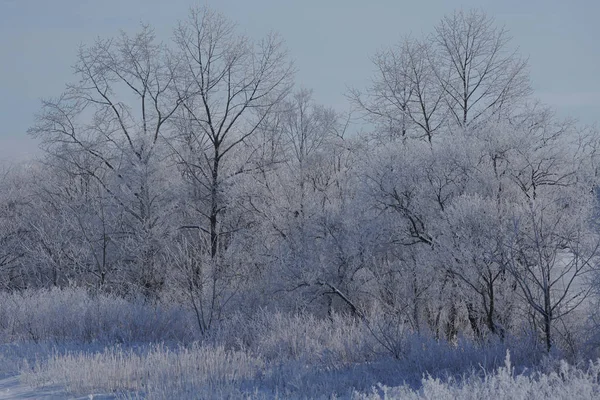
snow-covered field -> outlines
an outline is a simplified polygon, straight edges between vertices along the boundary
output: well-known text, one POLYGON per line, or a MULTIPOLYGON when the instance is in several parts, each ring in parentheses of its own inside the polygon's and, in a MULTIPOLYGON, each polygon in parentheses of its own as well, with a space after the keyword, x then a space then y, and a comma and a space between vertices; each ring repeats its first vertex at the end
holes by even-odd
POLYGON ((600 397, 600 362, 577 362, 577 368, 559 360, 559 353, 544 357, 531 337, 509 338, 504 342, 491 339, 481 345, 465 338, 453 344, 401 330, 392 338, 401 356, 395 358, 382 346, 362 322, 340 316, 322 320, 310 315, 292 315, 265 311, 250 318, 233 318, 213 334, 200 340, 186 322, 189 317, 184 311, 128 302, 109 296, 95 296, 93 302, 83 290, 65 290, 41 291, 3 297, 0 303, 0 336, 4 344, 0 346, 0 399, 84 399, 135 398, 158 399, 235 398, 265 399, 282 398, 415 399, 480 399, 484 398, 565 399, 592 399, 600 397), (168 329, 169 322, 178 324, 179 329, 168 329))
POLYGON ((65 386, 44 384, 40 381, 36 384, 30 385, 20 377, 15 376, 0 380, 0 399, 38 399, 42 400, 69 399, 91 399, 104 400, 121 398, 176 399, 223 398, 271 399, 276 398, 321 398, 325 399, 344 398, 361 400, 398 399, 428 399, 432 400, 455 399, 541 399, 597 399, 600 395, 600 386, 598 382, 600 363, 592 363, 585 368, 575 368, 564 362, 560 363, 557 371, 545 373, 516 374, 507 355, 504 366, 491 373, 480 371, 476 374, 465 375, 460 379, 440 379, 429 376, 423 379, 421 387, 416 389, 407 384, 394 387, 378 384, 366 391, 359 391, 349 388, 344 392, 336 391, 332 392, 326 391, 319 393, 310 390, 305 392, 261 387, 262 382, 259 378, 247 383, 245 390, 238 382, 229 381, 229 386, 213 386, 221 377, 211 377, 216 380, 206 385, 185 387, 178 384, 176 377, 171 377, 172 381, 155 381, 150 383, 146 390, 130 391, 114 391, 115 388, 102 387, 101 381, 107 382, 111 379, 90 379, 86 390, 82 390, 86 385, 76 387, 68 386, 73 382, 61 382, 65 386), (92 382, 96 383, 101 389, 94 389, 92 382))
POLYGON ((19 399, 53 400, 71 399, 82 400, 87 400, 91 399, 100 400, 106 400, 118 398, 117 396, 108 394, 104 395, 100 394, 92 394, 84 396, 74 396, 66 392, 64 388, 48 386, 50 387, 33 387, 22 382, 19 376, 13 376, 8 378, 0 379, 0 400, 19 399))

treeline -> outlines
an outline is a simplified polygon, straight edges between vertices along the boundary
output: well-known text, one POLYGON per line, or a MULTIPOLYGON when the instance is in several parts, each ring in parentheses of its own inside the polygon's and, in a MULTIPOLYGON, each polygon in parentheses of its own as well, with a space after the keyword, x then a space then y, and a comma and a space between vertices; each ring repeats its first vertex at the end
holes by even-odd
POLYGON ((45 154, 43 160, 5 168, 0 177, 0 284, 5 291, 72 286, 128 297, 179 303, 193 310, 200 334, 208 333, 235 311, 251 314, 260 308, 309 312, 321 317, 344 312, 362 320, 384 347, 397 356, 392 338, 402 328, 453 342, 462 335, 479 340, 534 333, 545 351, 556 345, 571 352, 594 348, 598 257, 597 196, 600 141, 596 131, 559 118, 532 98, 526 61, 512 48, 507 32, 481 11, 457 12, 442 19, 428 36, 408 39, 372 57, 376 71, 369 86, 347 93, 354 112, 348 116, 314 101, 309 89, 293 87, 294 68, 280 38, 274 35, 256 41, 239 34, 233 22, 210 9, 195 9, 175 28, 170 42, 159 43, 150 27, 79 48, 73 80, 58 97, 44 100, 30 133, 41 141, 45 154), (355 133, 353 127, 357 117, 369 122, 367 132, 355 133))

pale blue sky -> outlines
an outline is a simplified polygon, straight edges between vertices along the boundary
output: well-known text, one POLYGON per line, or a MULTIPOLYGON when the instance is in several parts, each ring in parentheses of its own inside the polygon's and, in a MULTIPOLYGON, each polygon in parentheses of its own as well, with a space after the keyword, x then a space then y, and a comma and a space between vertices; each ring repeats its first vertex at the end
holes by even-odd
POLYGON ((259 38, 271 30, 279 32, 285 40, 298 70, 296 78, 298 84, 314 89, 316 100, 342 110, 348 107, 343 95, 347 86, 363 87, 371 75, 373 69, 369 59, 377 50, 393 44, 406 34, 430 33, 442 16, 456 9, 481 8, 509 29, 515 46, 529 59, 530 71, 536 96, 556 108, 561 115, 572 115, 584 123, 600 121, 600 26, 600 0, 481 0, 477 1, 441 0, 406 1, 378 0, 212 0, 204 1, 176 0, 0 0, 0 159, 21 159, 35 152, 36 145, 25 133, 33 121, 33 115, 39 108, 39 98, 58 96, 72 76, 70 67, 74 62, 79 43, 91 43, 97 37, 111 37, 121 29, 134 32, 142 21, 153 25, 161 38, 167 41, 177 20, 185 18, 188 8, 194 4, 206 4, 220 11, 238 23, 240 30, 252 37, 259 38))

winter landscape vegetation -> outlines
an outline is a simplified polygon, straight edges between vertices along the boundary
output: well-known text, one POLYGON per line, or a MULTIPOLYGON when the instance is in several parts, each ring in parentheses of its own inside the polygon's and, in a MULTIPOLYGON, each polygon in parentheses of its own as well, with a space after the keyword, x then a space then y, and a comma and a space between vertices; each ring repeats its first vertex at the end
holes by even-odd
POLYGON ((167 40, 158 40, 152 26, 141 25, 135 34, 119 33, 80 46, 66 90, 43 100, 28 133, 41 143, 42 154, 34 161, 3 164, 0 170, 0 376, 0 398, 195 399, 211 398, 436 399, 600 399, 600 238, 598 192, 600 180, 600 135, 597 129, 563 117, 536 99, 530 80, 527 60, 502 24, 481 10, 460 9, 388 48, 372 49, 373 73, 366 86, 347 88, 348 113, 316 102, 311 90, 294 82, 296 68, 281 36, 250 37, 227 16, 205 6, 185 12, 167 40))

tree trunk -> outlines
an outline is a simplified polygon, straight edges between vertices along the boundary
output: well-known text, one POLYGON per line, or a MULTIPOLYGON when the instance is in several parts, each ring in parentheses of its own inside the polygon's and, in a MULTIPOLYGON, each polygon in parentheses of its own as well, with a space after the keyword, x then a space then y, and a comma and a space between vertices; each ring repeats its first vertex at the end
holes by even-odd
POLYGON ((211 252, 211 259, 215 259, 218 252, 218 215, 219 211, 218 202, 218 183, 219 161, 219 152, 218 147, 215 147, 215 157, 213 163, 212 173, 211 196, 210 228, 211 252))

